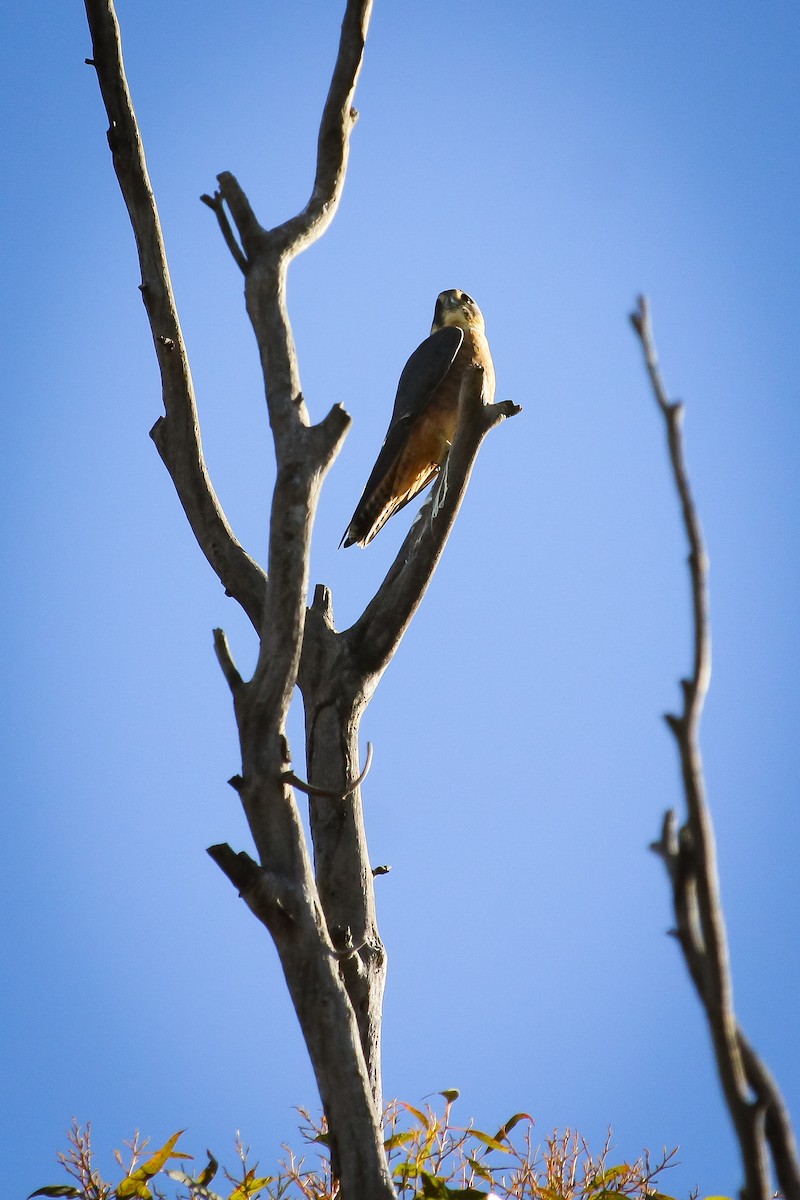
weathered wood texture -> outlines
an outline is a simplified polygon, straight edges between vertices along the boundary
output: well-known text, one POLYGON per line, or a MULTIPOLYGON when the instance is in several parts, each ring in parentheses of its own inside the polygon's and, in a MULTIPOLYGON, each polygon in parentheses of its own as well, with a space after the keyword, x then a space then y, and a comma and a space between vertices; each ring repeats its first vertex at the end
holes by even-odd
POLYGON ((495 424, 519 410, 515 404, 484 405, 479 371, 468 374, 462 387, 458 430, 445 470, 374 599, 351 630, 335 631, 329 591, 321 586, 307 611, 311 537, 321 486, 351 421, 339 405, 313 425, 304 400, 286 300, 286 273, 292 258, 323 234, 336 212, 344 183, 351 133, 358 115, 352 106, 371 10, 371 0, 347 0, 333 77, 321 120, 315 181, 304 211, 272 229, 261 227, 239 182, 229 172, 218 175, 218 190, 202 199, 214 212, 233 259, 244 275, 246 307, 256 336, 277 463, 266 572, 243 550, 224 516, 206 470, 188 359, 175 305, 157 211, 123 65, 119 31, 112 0, 85 0, 96 70, 110 124, 109 139, 115 169, 134 230, 142 274, 141 288, 161 371, 164 409, 152 433, 198 542, 227 593, 239 601, 259 635, 259 655, 252 679, 241 678, 221 630, 215 631, 215 650, 233 699, 241 750, 242 772, 231 781, 242 800, 258 859, 220 843, 208 851, 273 938, 313 1065, 330 1130, 332 1161, 346 1200, 395 1196, 382 1145, 380 1049, 381 1012, 387 958, 379 935, 358 778, 359 720, 429 583, 453 523, 483 437, 495 424), (286 732, 288 710, 297 684, 302 691, 306 716, 306 754, 314 863, 304 835, 286 732))
POLYGON ((693 624, 693 666, 690 678, 682 680, 684 705, 681 714, 667 714, 666 721, 677 741, 688 816, 680 827, 673 811, 666 813, 660 840, 652 847, 664 860, 672 888, 675 930, 690 975, 706 1015, 724 1096, 735 1128, 745 1175, 744 1200, 769 1200, 773 1193, 770 1175, 770 1155, 780 1191, 787 1200, 800 1200, 800 1169, 791 1122, 778 1086, 744 1035, 735 1014, 726 929, 721 901, 714 829, 707 798, 700 746, 700 722, 711 675, 711 647, 708 589, 708 562, 699 516, 694 503, 684 456, 682 427, 683 405, 670 401, 661 377, 647 300, 643 296, 630 319, 641 344, 652 389, 666 427, 669 456, 688 542, 693 624))

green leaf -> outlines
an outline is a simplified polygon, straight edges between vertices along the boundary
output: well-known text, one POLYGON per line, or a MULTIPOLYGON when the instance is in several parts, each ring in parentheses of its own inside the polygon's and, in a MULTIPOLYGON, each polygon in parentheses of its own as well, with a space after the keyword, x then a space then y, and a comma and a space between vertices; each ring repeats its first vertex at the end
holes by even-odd
POLYGON ((534 1124, 533 1118, 530 1114, 523 1112, 519 1112, 510 1117, 500 1128, 494 1136, 496 1141, 501 1141, 507 1138, 510 1133, 521 1121, 526 1120, 534 1124))
POLYGON ((244 1179, 230 1194, 229 1200, 247 1200, 250 1194, 249 1189, 250 1182, 254 1179, 255 1173, 255 1168, 251 1168, 246 1174, 244 1179))
POLYGON ((457 1089, 447 1089, 436 1093, 445 1099, 448 1104, 452 1104, 460 1095, 460 1091, 457 1089))
POLYGON ((403 1107, 415 1117, 423 1128, 428 1128, 430 1124, 429 1118, 420 1110, 403 1101, 400 1101, 401 1106, 403 1107))
POLYGON ((125 1200, 125 1197, 139 1197, 143 1200, 151 1200, 151 1195, 146 1186, 146 1181, 158 1174, 170 1158, 186 1158, 190 1156, 174 1151, 176 1143, 185 1130, 180 1130, 175 1134, 149 1159, 119 1184, 116 1190, 117 1200, 125 1200))
POLYGON ((417 1194, 423 1200, 486 1200, 486 1194, 472 1187, 462 1188, 451 1188, 442 1180, 426 1172, 421 1172, 422 1190, 417 1194))
POLYGON ((630 1172, 630 1166, 627 1164, 618 1164, 607 1169, 597 1174, 587 1185, 587 1189, 592 1191, 604 1188, 608 1183, 622 1175, 630 1172))
POLYGON ((83 1194, 81 1190, 71 1185, 53 1185, 46 1186, 30 1193, 28 1200, 38 1196, 55 1197, 81 1197, 83 1194))
POLYGON ((405 1144, 415 1137, 415 1130, 407 1130, 393 1135, 384 1141, 383 1145, 386 1152, 397 1147, 405 1144))
POLYGON ((490 1149, 506 1153, 509 1153, 509 1147, 491 1136, 479 1130, 473 1128, 467 1131, 470 1135, 489 1147, 490 1149))
POLYGON ((115 1194, 118 1197, 135 1197, 139 1200, 154 1200, 153 1195, 147 1187, 145 1182, 141 1180, 136 1180, 131 1182, 132 1177, 123 1181, 127 1186, 123 1194, 118 1188, 115 1194))
POLYGON ((206 1150, 207 1155, 209 1162, 198 1177, 198 1184, 202 1187, 207 1187, 208 1183, 213 1179, 217 1172, 218 1168, 218 1163, 210 1151, 206 1150))
POLYGON ((230 1195, 229 1200, 250 1200, 266 1187, 270 1183, 276 1178, 271 1176, 255 1178, 255 1168, 251 1168, 247 1173, 244 1179, 234 1190, 230 1195))
POLYGON ((414 1160, 417 1170, 421 1169, 423 1164, 427 1162, 436 1143, 437 1131, 435 1125, 428 1128, 423 1142, 418 1149, 414 1160))
POLYGON ((420 1171, 420 1177, 422 1184, 422 1189, 418 1196, 424 1197, 424 1200, 447 1200, 450 1195, 450 1191, 444 1181, 437 1179, 427 1171, 420 1171))
POLYGON ((490 1170, 480 1163, 478 1159, 468 1156, 467 1161, 472 1170, 480 1177, 492 1184, 494 1183, 494 1179, 490 1170))
POLYGON ((393 1170, 392 1175, 401 1179, 403 1183, 407 1183, 409 1179, 417 1176, 417 1168, 415 1164, 407 1161, 401 1161, 393 1170))

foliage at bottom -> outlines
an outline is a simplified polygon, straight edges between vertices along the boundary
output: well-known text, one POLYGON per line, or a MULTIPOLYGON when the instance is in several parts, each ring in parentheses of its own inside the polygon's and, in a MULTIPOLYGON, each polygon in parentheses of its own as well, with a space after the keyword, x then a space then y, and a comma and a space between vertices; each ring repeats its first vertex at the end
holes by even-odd
MULTIPOLYGON (((428 1104, 421 1109, 400 1101, 391 1102, 385 1114, 385 1148, 400 1200, 652 1200, 673 1200, 656 1186, 657 1177, 675 1161, 676 1150, 664 1151, 654 1164, 647 1150, 634 1163, 611 1161, 611 1133, 597 1155, 577 1132, 566 1130, 538 1140, 532 1116, 516 1112, 492 1135, 474 1127, 453 1125, 450 1112, 459 1093, 454 1089, 439 1093, 445 1103, 440 1113, 428 1104)), ((284 1144, 282 1160, 272 1174, 260 1174, 258 1163, 250 1165, 250 1152, 236 1135, 236 1170, 227 1171, 208 1150, 206 1165, 195 1173, 189 1167, 192 1156, 176 1148, 184 1130, 173 1134, 157 1151, 146 1153, 150 1141, 137 1135, 113 1156, 123 1174, 116 1184, 104 1179, 95 1165, 90 1128, 74 1121, 68 1135, 68 1148, 56 1157, 73 1183, 40 1187, 29 1196, 63 1197, 78 1200, 333 1200, 339 1195, 326 1149, 328 1137, 324 1121, 315 1122, 306 1110, 300 1109, 300 1131, 307 1154, 299 1154, 284 1144)))

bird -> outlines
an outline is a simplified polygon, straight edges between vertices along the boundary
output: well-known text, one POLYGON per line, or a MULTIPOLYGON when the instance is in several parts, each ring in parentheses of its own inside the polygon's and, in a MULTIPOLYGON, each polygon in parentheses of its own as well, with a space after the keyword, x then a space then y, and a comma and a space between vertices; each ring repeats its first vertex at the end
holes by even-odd
POLYGON ((430 483, 443 466, 457 429, 460 385, 466 368, 471 364, 484 368, 484 399, 490 403, 494 400, 495 372, 485 330, 485 321, 478 305, 465 291, 453 289, 441 292, 436 301, 431 333, 410 356, 401 374, 390 423, 376 462, 339 546, 368 545, 390 517, 404 507, 430 483))

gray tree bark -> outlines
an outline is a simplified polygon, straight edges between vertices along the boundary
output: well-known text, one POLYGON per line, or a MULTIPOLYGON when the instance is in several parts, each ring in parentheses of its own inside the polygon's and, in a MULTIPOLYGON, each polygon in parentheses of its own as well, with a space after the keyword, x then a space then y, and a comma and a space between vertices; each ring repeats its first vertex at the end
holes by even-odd
POLYGON ((680 829, 674 811, 665 814, 660 840, 651 847, 664 861, 671 883, 676 935, 688 970, 706 1016, 723 1093, 739 1145, 745 1179, 742 1200, 769 1200, 773 1193, 770 1164, 785 1200, 800 1200, 800 1165, 791 1121, 778 1085, 740 1028, 733 1004, 733 986, 719 880, 713 822, 708 804, 700 746, 700 720, 711 676, 711 646, 708 589, 708 558, 686 468, 682 434, 683 404, 669 401, 658 363, 648 301, 642 296, 630 320, 640 341, 653 393, 666 425, 669 456, 688 543, 693 625, 693 665, 690 677, 682 680, 683 712, 665 716, 678 745, 687 815, 680 829))
POLYGON ((123 64, 119 30, 112 0, 85 0, 98 80, 110 124, 108 135, 115 170, 132 224, 140 260, 142 292, 161 373, 164 412, 151 431, 198 543, 228 594, 238 599, 260 638, 257 665, 249 681, 240 677, 221 629, 213 633, 217 656, 231 692, 241 747, 242 772, 230 781, 240 796, 258 858, 220 843, 208 851, 274 940, 314 1069, 330 1132, 332 1161, 344 1198, 362 1200, 395 1197, 383 1149, 380 1053, 381 1012, 387 957, 379 935, 360 793, 358 737, 360 719, 427 588, 455 519, 481 442, 493 426, 520 410, 514 403, 484 404, 481 371, 472 369, 462 383, 457 434, 441 477, 373 600, 350 630, 336 631, 329 589, 319 586, 308 610, 310 540, 321 486, 351 422, 341 405, 313 425, 304 401, 286 299, 286 274, 291 260, 326 231, 341 198, 356 111, 352 106, 371 10, 371 0, 347 0, 336 63, 321 121, 314 186, 304 211, 272 229, 262 228, 234 175, 221 173, 215 193, 202 198, 216 215, 222 235, 245 280, 246 308, 256 335, 277 462, 266 572, 242 548, 225 518, 205 466, 189 362, 177 314, 157 210, 123 64), (288 711, 296 685, 301 689, 305 710, 307 780, 304 784, 293 771, 286 732, 288 711), (309 796, 313 851, 307 845, 295 791, 309 796))

